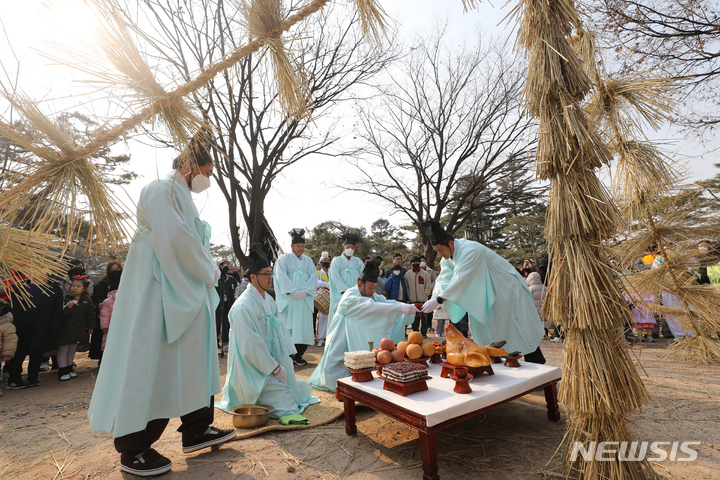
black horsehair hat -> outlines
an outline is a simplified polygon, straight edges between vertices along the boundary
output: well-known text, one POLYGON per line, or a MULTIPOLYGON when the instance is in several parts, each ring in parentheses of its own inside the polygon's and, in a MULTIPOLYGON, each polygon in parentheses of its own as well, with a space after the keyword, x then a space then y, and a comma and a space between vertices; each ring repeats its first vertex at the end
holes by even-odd
POLYGON ((357 236, 355 234, 349 233, 342 233, 344 234, 340 237, 340 241, 341 241, 343 246, 349 244, 356 245, 358 240, 357 236))
POLYGON ((298 244, 300 243, 303 244, 305 243, 304 233, 305 233, 304 229, 300 228, 293 228, 289 233, 290 236, 291 234, 291 245, 298 244))
POLYGON ((371 261, 366 263, 363 271, 359 278, 359 281, 368 281, 374 283, 378 283, 379 270, 375 263, 371 261))
POLYGON ((270 264, 263 251, 262 252, 261 244, 257 243, 259 244, 254 244, 251 248, 250 254, 248 256, 248 273, 252 274, 256 274, 260 272, 264 268, 270 267, 270 264))
POLYGON ((432 246, 438 245, 443 243, 453 238, 448 234, 438 221, 427 221, 422 224, 423 231, 426 237, 432 246))

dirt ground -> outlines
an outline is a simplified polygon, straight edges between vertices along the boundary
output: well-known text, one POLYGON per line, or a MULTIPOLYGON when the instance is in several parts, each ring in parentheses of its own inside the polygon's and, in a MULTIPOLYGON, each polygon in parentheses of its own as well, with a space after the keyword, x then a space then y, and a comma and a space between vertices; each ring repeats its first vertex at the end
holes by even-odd
MULTIPOLYGON (((162 477, 168 479, 314 479, 393 480, 420 479, 422 475, 418 436, 415 431, 365 407, 357 407, 358 435, 350 438, 344 433, 344 417, 330 424, 312 429, 269 433, 225 444, 217 450, 186 456, 182 455, 178 419, 173 419, 155 448, 173 461, 173 471, 162 477)), ((4 396, 0 398, 0 479, 137 479, 119 471, 119 459, 109 435, 89 430, 86 415, 97 372, 97 362, 79 354, 76 380, 60 383, 55 374, 41 373, 39 387, 15 391, 3 390, 4 396)), ((562 442, 566 416, 558 423, 547 421, 543 392, 537 392, 437 433, 439 474, 442 479, 490 479, 494 480, 562 478, 554 454, 562 442)), ((635 431, 640 441, 699 441, 697 460, 692 462, 662 461, 654 464, 656 471, 669 479, 718 479, 720 470, 720 370, 716 367, 690 365, 662 358, 667 343, 661 339, 657 343, 631 347, 633 357, 654 400, 645 410, 634 415, 635 431)), ((542 348, 549 364, 561 366, 563 345, 543 341, 542 348)), ((318 362, 323 349, 312 346, 305 357, 311 363, 297 371, 299 378, 307 378, 318 362)), ((335 401, 331 396, 315 391, 325 401, 335 401)), ((222 360, 221 373, 226 370, 222 360)))

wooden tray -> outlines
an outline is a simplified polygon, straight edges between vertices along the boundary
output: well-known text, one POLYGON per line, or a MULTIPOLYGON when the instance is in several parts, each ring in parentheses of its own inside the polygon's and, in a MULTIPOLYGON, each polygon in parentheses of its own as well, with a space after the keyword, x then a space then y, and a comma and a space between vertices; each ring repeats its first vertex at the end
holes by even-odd
MULTIPOLYGON (((487 373, 490 375, 495 375, 491 365, 483 367, 465 367, 468 371, 469 376, 478 376, 483 373, 487 373)), ((454 374, 454 370, 458 366, 445 362, 439 364, 442 367, 441 378, 448 378, 449 374, 454 374)))
POLYGON ((441 353, 436 352, 436 353, 431 356, 430 359, 429 363, 434 364, 441 364, 442 362, 442 358, 441 353))
POLYGON ((411 382, 405 383, 398 382, 388 379, 383 376, 379 378, 385 381, 383 389, 396 393, 402 396, 406 396, 417 391, 424 391, 428 390, 426 381, 433 377, 428 376, 411 382))
POLYGON ((375 369, 374 367, 358 370, 352 369, 345 367, 353 374, 351 379, 356 382, 368 382, 374 379, 372 373, 375 369))

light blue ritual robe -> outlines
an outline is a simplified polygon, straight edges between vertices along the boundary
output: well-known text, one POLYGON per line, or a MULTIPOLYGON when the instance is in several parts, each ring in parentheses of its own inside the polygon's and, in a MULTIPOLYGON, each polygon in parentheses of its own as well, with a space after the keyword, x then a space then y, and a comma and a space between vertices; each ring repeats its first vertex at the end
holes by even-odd
POLYGON ((454 244, 455 250, 452 258, 440 260, 441 271, 437 278, 433 293, 433 298, 440 296, 446 300, 444 304, 453 323, 460 321, 467 311, 469 315, 469 325, 474 341, 479 344, 484 345, 503 340, 507 342, 503 348, 508 352, 519 351, 524 354, 535 352, 543 335, 542 323, 535 308, 533 297, 526 283, 509 262, 488 248, 476 242, 464 239, 455 239, 454 244))
POLYGON ((133 237, 117 294, 103 358, 89 408, 90 429, 110 432, 116 437, 143 430, 151 419, 179 417, 210 405, 210 396, 220 391, 215 314, 218 298, 214 286, 216 265, 209 251, 210 226, 200 220, 185 179, 174 170, 166 178, 154 181, 142 189, 137 208, 138 227, 133 237))
POLYGON ((280 257, 274 265, 274 286, 277 306, 279 311, 278 317, 282 319, 291 335, 293 343, 308 345, 314 344, 315 340, 312 316, 314 309, 314 302, 317 286, 317 273, 314 263, 309 257, 302 255, 300 259, 292 253, 287 253, 280 257), (290 294, 297 290, 306 291, 307 295, 300 299, 294 299, 290 294))
MULTIPOLYGON (((344 364, 344 354, 349 351, 368 350, 368 342, 373 340, 374 346, 379 347, 382 338, 391 338, 397 343, 405 339, 406 316, 400 313, 401 303, 393 300, 388 300, 383 296, 375 294, 371 297, 363 297, 356 285, 346 291, 338 305, 334 321, 328 329, 324 354, 308 381, 314 387, 325 390, 335 391, 337 379, 352 376, 344 364)), ((408 318, 413 319, 411 314, 408 318)))
POLYGON ((250 285, 235 302, 229 312, 230 331, 226 381, 222 391, 222 399, 214 405, 227 412, 231 407, 243 404, 265 404, 274 406, 274 410, 269 417, 278 418, 288 415, 302 413, 310 404, 319 403, 319 399, 311 395, 313 389, 304 381, 296 379, 290 355, 296 352, 288 331, 282 321, 277 316, 278 310, 275 302, 267 292, 264 299, 256 288, 250 285), (288 376, 288 385, 281 383, 272 373, 279 363, 284 367, 288 376))
POLYGON ((349 259, 344 255, 340 255, 332 260, 330 268, 328 272, 330 288, 330 304, 328 318, 328 332, 331 328, 334 315, 343 293, 357 284, 358 279, 364 270, 364 264, 362 260, 354 256, 349 259))

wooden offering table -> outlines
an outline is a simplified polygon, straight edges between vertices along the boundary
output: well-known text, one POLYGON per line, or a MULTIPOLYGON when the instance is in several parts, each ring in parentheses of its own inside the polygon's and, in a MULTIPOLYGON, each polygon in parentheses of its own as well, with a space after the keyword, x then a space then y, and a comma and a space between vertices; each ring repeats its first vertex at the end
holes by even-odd
POLYGON ((337 380, 337 396, 343 398, 347 435, 356 435, 355 406, 356 401, 409 426, 418 430, 423 466, 423 480, 439 480, 435 433, 440 430, 540 389, 544 389, 549 420, 560 421, 560 415, 557 397, 557 384, 561 377, 561 370, 557 367, 521 362, 521 368, 512 368, 496 364, 493 376, 481 375, 474 377, 470 384, 473 391, 463 395, 452 392, 456 381, 440 378, 441 366, 429 364, 429 375, 434 378, 427 381, 428 390, 413 393, 405 397, 383 389, 384 382, 380 379, 362 383, 352 381, 350 377, 337 380))

